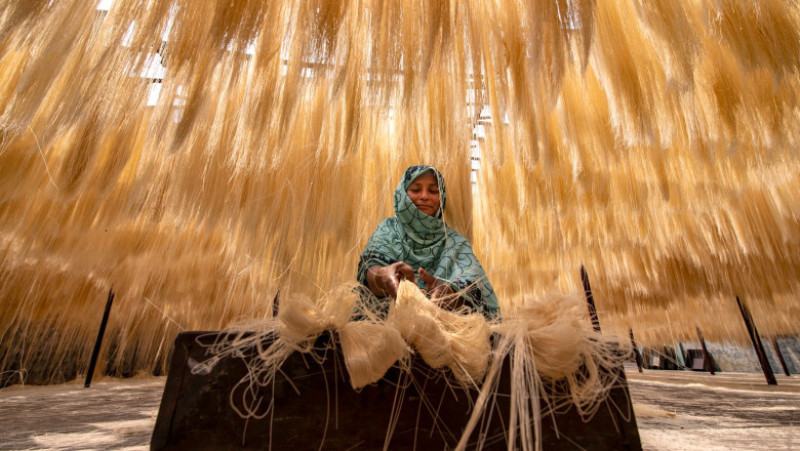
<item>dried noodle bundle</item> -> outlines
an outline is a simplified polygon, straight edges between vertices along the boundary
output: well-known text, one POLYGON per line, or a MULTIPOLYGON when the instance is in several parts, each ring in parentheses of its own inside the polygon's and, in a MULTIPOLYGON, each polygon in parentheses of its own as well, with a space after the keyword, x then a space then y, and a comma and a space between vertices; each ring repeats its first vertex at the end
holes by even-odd
POLYGON ((442 309, 425 297, 416 285, 408 281, 401 281, 398 291, 396 304, 391 307, 386 323, 397 330, 404 339, 417 350, 426 363, 433 368, 449 367, 459 381, 467 385, 474 381, 482 380, 487 368, 490 351, 490 327, 482 315, 475 313, 463 315, 442 309))
POLYGON ((194 371, 208 371, 221 356, 230 355, 244 357, 251 371, 232 391, 231 403, 241 416, 262 418, 269 413, 268 403, 257 395, 257 388, 269 386, 286 357, 293 352, 309 352, 315 337, 326 330, 336 330, 353 389, 357 389, 380 379, 393 364, 407 371, 409 352, 417 352, 431 368, 451 371, 460 385, 481 391, 459 445, 463 450, 481 417, 494 409, 492 394, 505 359, 510 359, 512 401, 509 416, 509 442, 513 443, 519 437, 524 449, 538 448, 539 427, 544 417, 553 411, 573 405, 583 417, 592 417, 618 378, 617 372, 607 370, 619 367, 630 354, 616 339, 595 334, 589 326, 585 306, 579 296, 552 295, 528 307, 506 315, 502 322, 487 323, 482 315, 474 314, 463 315, 441 309, 425 297, 415 284, 403 280, 399 286, 397 302, 391 305, 386 321, 347 321, 356 303, 361 301, 352 286, 343 286, 313 303, 306 297, 290 298, 282 302, 277 320, 242 324, 236 329, 249 328, 256 333, 243 339, 241 335, 229 335, 210 349, 216 356, 194 371), (494 347, 490 346, 490 334, 497 335, 494 347), (254 353, 245 350, 253 347, 258 350, 254 353))

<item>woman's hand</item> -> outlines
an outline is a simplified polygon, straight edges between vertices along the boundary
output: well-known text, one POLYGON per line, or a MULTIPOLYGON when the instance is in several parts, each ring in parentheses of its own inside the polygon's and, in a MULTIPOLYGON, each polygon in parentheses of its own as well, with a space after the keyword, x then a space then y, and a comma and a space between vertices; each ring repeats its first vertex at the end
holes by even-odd
POLYGON ((400 280, 406 279, 414 283, 416 282, 414 270, 409 265, 404 262, 397 262, 384 267, 376 265, 370 267, 367 272, 367 280, 369 289, 376 295, 380 297, 390 296, 395 299, 400 280))
POLYGON ((418 273, 428 288, 427 293, 431 299, 442 307, 452 310, 460 307, 464 305, 464 301, 460 296, 456 296, 452 288, 448 285, 440 281, 426 271, 422 268, 419 268, 418 273))

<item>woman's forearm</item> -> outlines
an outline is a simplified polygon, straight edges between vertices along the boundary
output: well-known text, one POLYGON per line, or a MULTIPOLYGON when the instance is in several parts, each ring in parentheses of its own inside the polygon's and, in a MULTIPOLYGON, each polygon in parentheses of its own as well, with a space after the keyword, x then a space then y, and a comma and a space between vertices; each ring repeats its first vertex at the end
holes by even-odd
POLYGON ((387 295, 385 291, 380 285, 377 280, 378 274, 384 267, 377 265, 373 265, 368 268, 366 274, 367 286, 372 293, 379 297, 384 297, 387 295))

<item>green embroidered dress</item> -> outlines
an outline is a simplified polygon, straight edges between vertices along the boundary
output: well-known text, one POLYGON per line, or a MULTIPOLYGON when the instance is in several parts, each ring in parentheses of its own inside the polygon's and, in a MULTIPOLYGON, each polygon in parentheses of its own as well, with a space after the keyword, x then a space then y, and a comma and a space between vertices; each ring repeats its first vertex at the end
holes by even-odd
MULTIPOLYGON (((439 171, 430 166, 416 165, 407 169, 394 194, 394 205, 395 215, 383 221, 372 235, 362 253, 358 267, 358 281, 366 287, 367 283, 366 270, 373 265, 386 266, 401 260, 417 271, 420 267, 455 290, 461 292, 466 302, 474 311, 483 314, 488 320, 500 316, 497 299, 483 269, 474 254, 468 241, 460 234, 447 226, 441 218, 446 204, 446 191, 444 180, 439 171), (435 217, 419 211, 405 192, 417 177, 429 171, 433 172, 439 185, 440 207, 435 217)), ((384 314, 388 309, 390 298, 377 299, 367 288, 368 303, 375 313, 384 314)), ((417 276, 417 284, 422 289, 427 289, 423 280, 417 276)))

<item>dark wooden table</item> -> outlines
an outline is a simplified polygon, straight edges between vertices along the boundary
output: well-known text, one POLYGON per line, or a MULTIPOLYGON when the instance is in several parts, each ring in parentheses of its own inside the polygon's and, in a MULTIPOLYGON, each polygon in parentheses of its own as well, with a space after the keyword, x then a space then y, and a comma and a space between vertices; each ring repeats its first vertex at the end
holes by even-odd
MULTIPOLYGON (((207 345, 224 336, 221 332, 184 332, 177 337, 151 445, 153 450, 246 449, 304 450, 309 449, 383 449, 453 449, 458 442, 479 392, 458 387, 449 372, 430 369, 421 359, 414 358, 411 373, 393 368, 378 382, 357 391, 351 389, 339 347, 327 332, 319 337, 311 354, 294 352, 281 368, 272 385, 261 388, 258 393, 264 400, 260 413, 266 415, 260 419, 244 419, 231 408, 231 392, 248 371, 243 358, 224 358, 208 371, 192 372, 191 368, 208 359, 207 345)), ((564 450, 641 450, 641 444, 622 368, 615 368, 621 375, 620 384, 612 390, 608 399, 592 419, 585 422, 572 407, 542 420, 542 441, 545 449, 564 450)), ((499 379, 495 405, 471 435, 469 449, 475 449, 480 435, 485 437, 483 449, 507 449, 510 385, 507 361, 499 379)))

